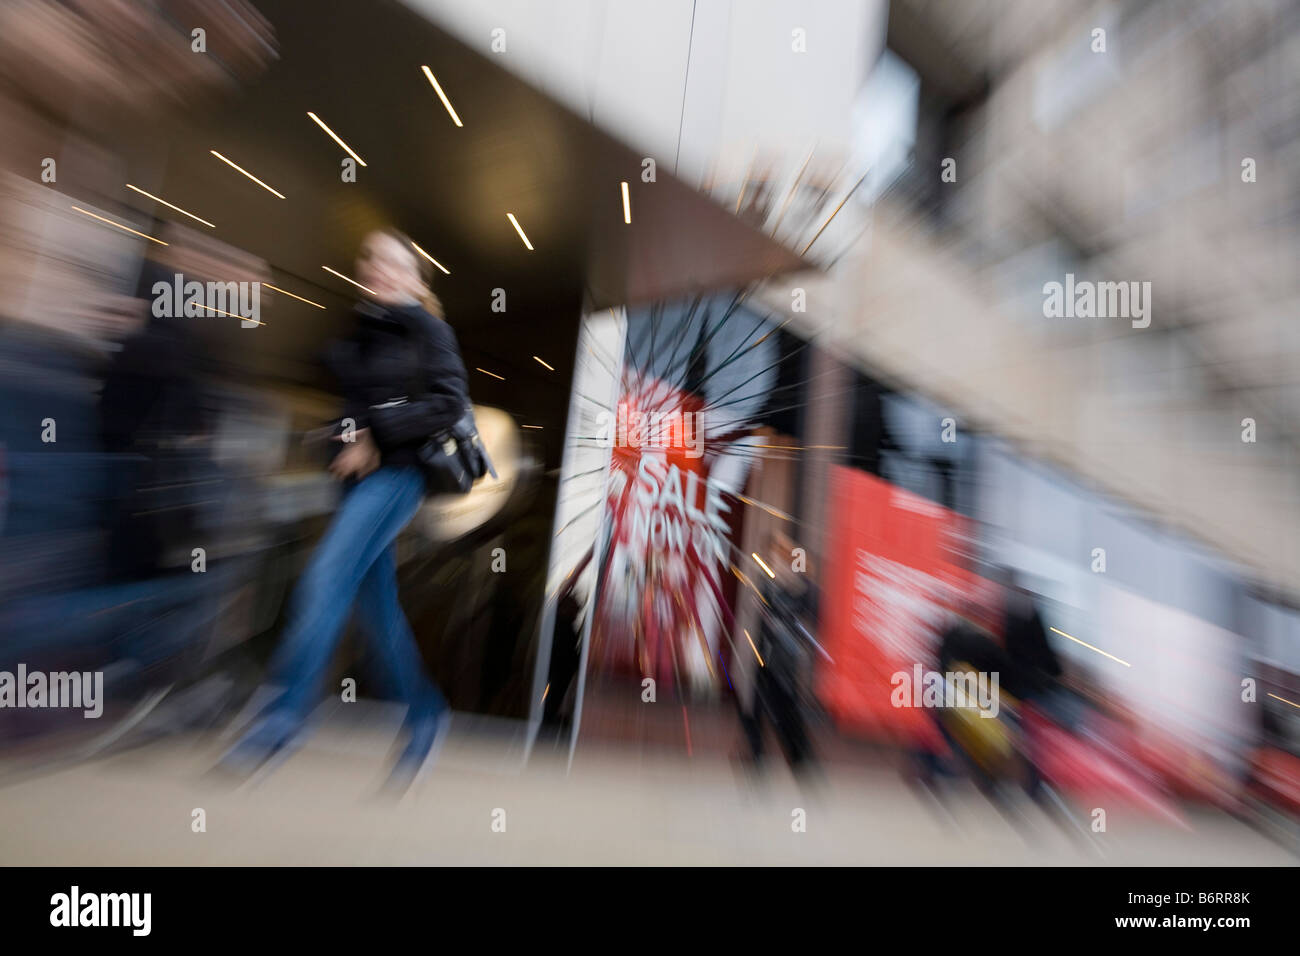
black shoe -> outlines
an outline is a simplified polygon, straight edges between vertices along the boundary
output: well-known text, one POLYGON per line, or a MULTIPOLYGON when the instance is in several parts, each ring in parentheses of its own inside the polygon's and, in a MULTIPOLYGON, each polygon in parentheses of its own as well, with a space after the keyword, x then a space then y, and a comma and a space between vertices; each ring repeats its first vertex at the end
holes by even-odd
POLYGON ((297 727, 289 719, 280 715, 271 714, 256 721, 253 727, 232 747, 218 761, 216 768, 221 774, 242 780, 248 780, 258 775, 264 776, 284 762, 297 750, 301 738, 297 727))
POLYGON ((404 790, 424 779, 437 759, 450 726, 452 716, 450 708, 445 708, 436 715, 421 719, 412 726, 408 742, 389 775, 388 786, 404 790))

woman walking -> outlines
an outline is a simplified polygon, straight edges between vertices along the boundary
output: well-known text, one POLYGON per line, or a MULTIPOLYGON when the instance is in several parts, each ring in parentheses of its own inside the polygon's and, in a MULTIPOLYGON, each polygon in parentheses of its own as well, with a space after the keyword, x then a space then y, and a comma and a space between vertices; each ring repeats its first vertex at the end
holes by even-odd
POLYGON ((354 605, 381 683, 409 706, 405 727, 410 738, 394 769, 394 776, 412 776, 425 762, 448 723, 448 709, 441 693, 424 672, 419 649, 399 603, 394 541, 415 515, 427 488, 418 452, 433 434, 456 423, 469 405, 467 378, 452 328, 429 310, 439 311, 411 241, 393 230, 369 234, 363 243, 357 265, 358 282, 370 291, 370 299, 356 306, 354 334, 330 348, 327 363, 339 381, 345 410, 333 440, 339 444, 329 470, 345 484, 342 502, 294 591, 286 630, 271 666, 272 682, 283 689, 221 762, 226 769, 245 775, 290 749, 318 700, 331 658, 354 605))

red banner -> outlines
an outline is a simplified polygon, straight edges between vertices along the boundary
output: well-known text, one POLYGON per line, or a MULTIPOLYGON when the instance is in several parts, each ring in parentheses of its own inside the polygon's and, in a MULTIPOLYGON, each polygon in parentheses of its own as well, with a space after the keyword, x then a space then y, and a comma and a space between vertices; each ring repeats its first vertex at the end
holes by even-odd
POLYGON ((939 505, 858 470, 837 466, 831 474, 832 513, 835 517, 829 546, 821 628, 823 643, 834 663, 824 663, 817 677, 818 696, 842 729, 924 745, 938 742, 930 716, 919 709, 891 704, 892 676, 900 671, 911 674, 916 663, 931 668, 939 635, 951 611, 961 606, 965 596, 991 611, 992 603, 988 582, 966 570, 967 519, 939 505))
POLYGON ((701 398, 652 378, 626 386, 617 409, 610 479, 604 508, 610 539, 603 587, 593 622, 592 667, 655 679, 666 686, 692 679, 720 680, 713 660, 720 637, 730 625, 730 611, 724 599, 724 575, 728 566, 732 517, 721 489, 710 479, 711 456, 705 450, 701 398))

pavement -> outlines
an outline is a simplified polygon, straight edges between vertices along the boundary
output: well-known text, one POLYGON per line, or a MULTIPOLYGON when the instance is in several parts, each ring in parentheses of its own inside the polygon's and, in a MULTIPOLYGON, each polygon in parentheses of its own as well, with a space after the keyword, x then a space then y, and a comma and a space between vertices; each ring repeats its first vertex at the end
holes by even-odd
POLYGON ((0 863, 14 865, 808 865, 1296 865, 1297 858, 1267 837, 1223 813, 1185 809, 1191 832, 1112 808, 1103 834, 1072 832, 1022 800, 1003 813, 973 790, 957 784, 942 801, 911 787, 890 766, 833 766, 820 789, 802 790, 781 766, 757 784, 717 754, 689 756, 677 749, 641 749, 600 739, 580 746, 570 767, 567 746, 539 745, 525 762, 525 738, 517 722, 452 727, 437 764, 423 781, 400 797, 382 791, 388 764, 395 750, 398 715, 358 717, 335 710, 300 751, 264 779, 237 784, 211 772, 228 739, 214 732, 173 735, 108 755, 33 772, 0 763, 0 863))

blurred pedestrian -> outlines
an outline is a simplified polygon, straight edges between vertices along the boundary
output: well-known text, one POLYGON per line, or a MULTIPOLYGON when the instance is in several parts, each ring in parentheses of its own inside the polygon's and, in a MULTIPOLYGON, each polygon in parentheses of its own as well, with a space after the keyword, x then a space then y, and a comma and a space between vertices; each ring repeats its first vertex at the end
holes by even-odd
POLYGON ((759 666, 753 675, 753 692, 749 707, 740 710, 752 768, 762 769, 764 757, 764 723, 770 724, 775 731, 792 772, 802 777, 816 767, 806 717, 806 702, 811 696, 808 689, 814 655, 823 652, 803 622, 814 618, 816 606, 815 589, 805 572, 793 571, 791 559, 795 546, 788 536, 773 534, 766 552, 775 577, 765 580, 759 589, 762 600, 761 622, 754 640, 759 666))
POLYGON ((221 763, 244 775, 293 745, 318 699, 330 660, 354 603, 383 684, 407 703, 408 742, 394 769, 394 779, 409 778, 424 765, 447 726, 449 709, 440 691, 424 672, 421 654, 399 602, 394 541, 416 513, 427 488, 418 452, 433 434, 458 422, 469 405, 467 378, 452 329, 424 306, 434 304, 428 289, 428 273, 409 239, 393 230, 372 233, 364 240, 357 266, 358 281, 369 290, 369 298, 355 309, 355 333, 330 349, 328 361, 342 388, 344 408, 330 471, 345 484, 343 501, 301 578, 292 597, 288 623, 272 667, 272 680, 283 689, 221 763))

